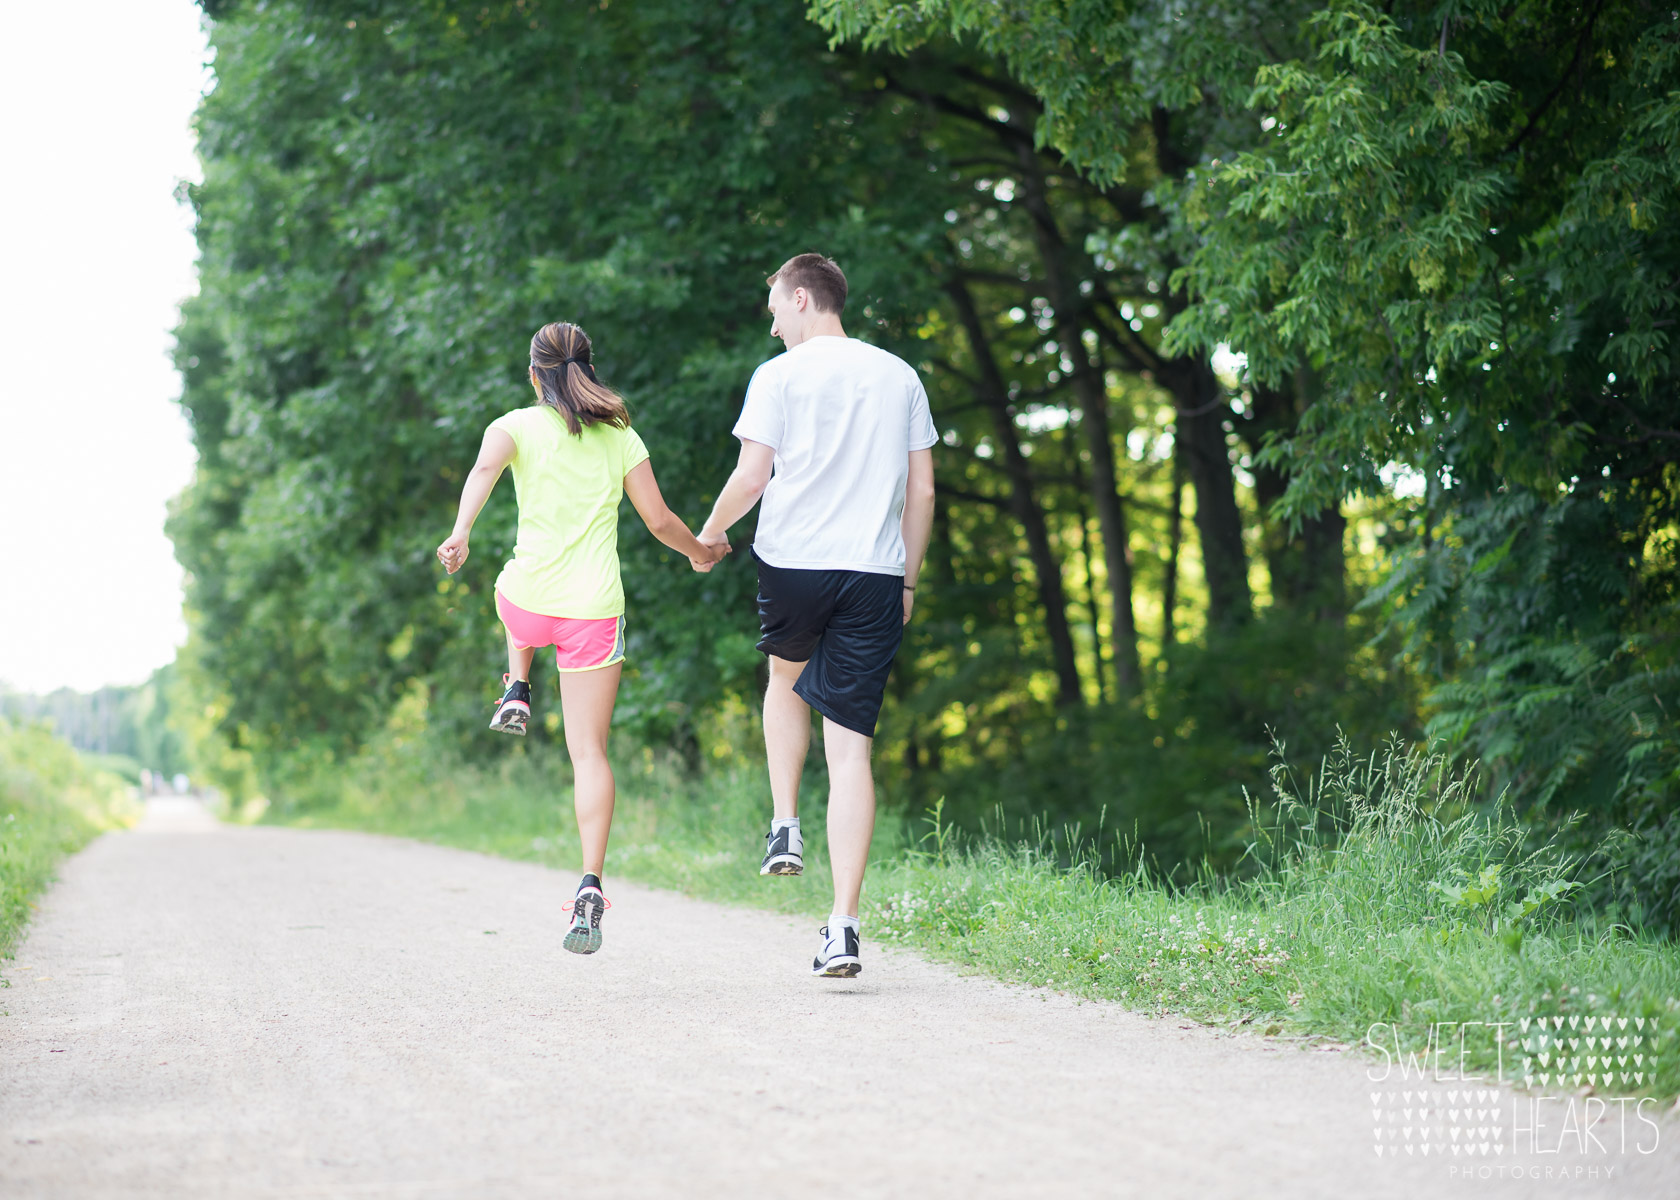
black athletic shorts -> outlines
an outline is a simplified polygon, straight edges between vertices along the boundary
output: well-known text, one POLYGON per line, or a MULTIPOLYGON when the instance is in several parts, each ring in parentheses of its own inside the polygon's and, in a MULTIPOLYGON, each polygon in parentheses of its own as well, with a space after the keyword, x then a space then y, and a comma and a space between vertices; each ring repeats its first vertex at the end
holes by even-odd
POLYGON ((903 577, 855 571, 778 568, 761 560, 754 553, 758 574, 757 600, 761 629, 758 651, 807 665, 793 690, 814 709, 845 728, 873 738, 882 704, 887 679, 903 635, 903 577))

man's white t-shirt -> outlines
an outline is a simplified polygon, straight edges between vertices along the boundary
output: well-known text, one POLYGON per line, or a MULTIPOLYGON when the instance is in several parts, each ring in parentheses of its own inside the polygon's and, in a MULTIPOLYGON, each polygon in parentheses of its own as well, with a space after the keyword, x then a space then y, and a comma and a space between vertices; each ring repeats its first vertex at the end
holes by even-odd
POLYGON ((763 495, 753 550, 771 566, 903 575, 906 559, 900 524, 907 491, 908 453, 932 447, 938 439, 922 382, 912 366, 890 353, 855 338, 818 335, 760 366, 752 378, 734 436, 769 446, 775 451, 774 473, 763 495))

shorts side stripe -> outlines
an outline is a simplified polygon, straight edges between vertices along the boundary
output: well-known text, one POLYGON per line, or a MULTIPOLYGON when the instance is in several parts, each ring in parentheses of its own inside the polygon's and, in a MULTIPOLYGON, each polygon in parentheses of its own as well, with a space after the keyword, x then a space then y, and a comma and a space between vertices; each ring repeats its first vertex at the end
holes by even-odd
POLYGON ((558 665, 559 654, 557 649, 557 669, 562 673, 575 673, 603 669, 621 662, 625 659, 625 632, 626 618, 622 615, 617 618, 614 638, 610 652, 602 661, 590 665, 566 667, 558 665))

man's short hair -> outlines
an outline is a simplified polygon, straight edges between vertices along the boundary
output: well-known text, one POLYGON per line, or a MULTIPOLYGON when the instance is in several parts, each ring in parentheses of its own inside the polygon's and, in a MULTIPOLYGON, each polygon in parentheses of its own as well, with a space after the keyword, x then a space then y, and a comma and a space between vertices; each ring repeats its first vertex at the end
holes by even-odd
POLYGON ((773 287, 780 280, 788 292, 798 288, 804 288, 816 310, 838 315, 843 311, 848 291, 845 275, 836 261, 817 253, 804 253, 790 259, 768 278, 767 283, 773 287))

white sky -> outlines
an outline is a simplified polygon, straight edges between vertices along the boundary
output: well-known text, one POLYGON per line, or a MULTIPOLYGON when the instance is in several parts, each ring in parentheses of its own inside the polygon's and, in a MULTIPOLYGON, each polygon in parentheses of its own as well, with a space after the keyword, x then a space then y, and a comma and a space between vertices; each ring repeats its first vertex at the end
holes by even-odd
POLYGON ((175 403, 181 386, 168 358, 178 303, 196 289, 190 215, 171 195, 181 178, 198 178, 190 120, 209 78, 198 7, 189 0, 87 0, 72 6, 0 0, 6 29, 0 45, 0 231, 0 510, 9 542, 0 594, 0 682, 31 692, 138 682, 171 659, 186 633, 181 618, 181 573, 162 529, 168 500, 190 480, 194 459, 187 426, 175 403))

